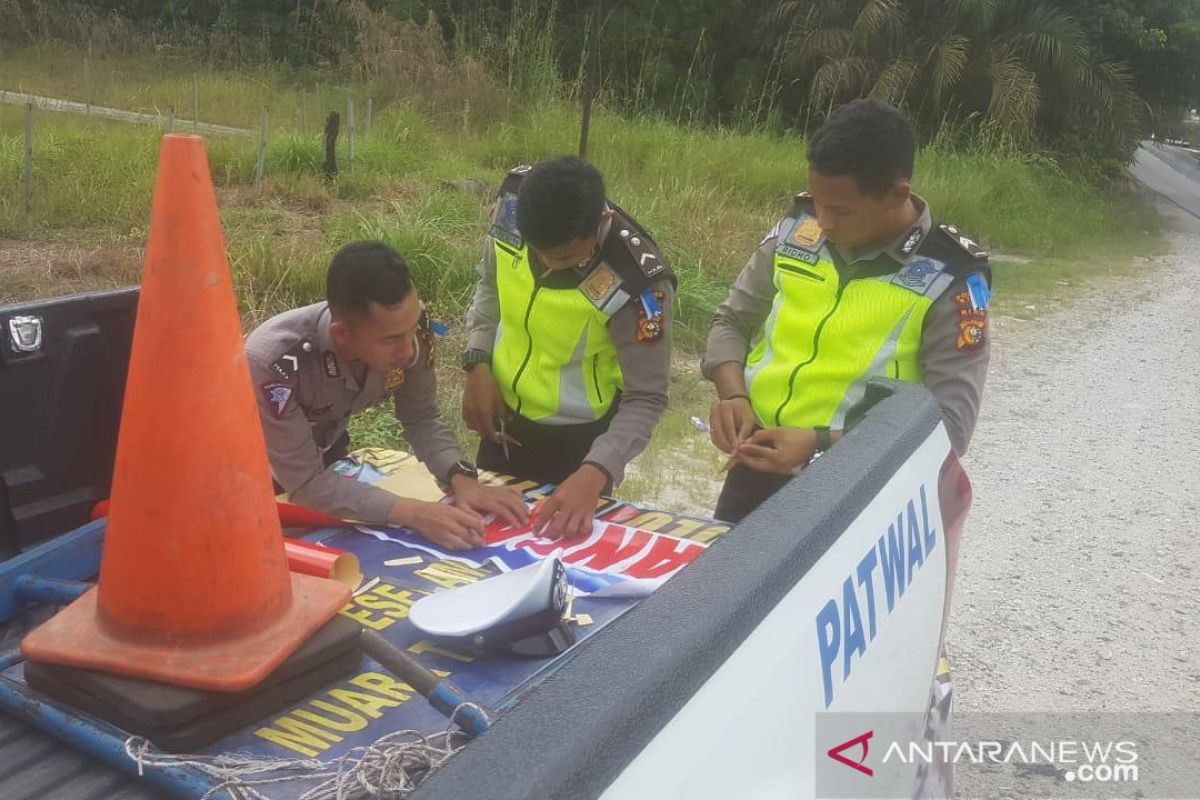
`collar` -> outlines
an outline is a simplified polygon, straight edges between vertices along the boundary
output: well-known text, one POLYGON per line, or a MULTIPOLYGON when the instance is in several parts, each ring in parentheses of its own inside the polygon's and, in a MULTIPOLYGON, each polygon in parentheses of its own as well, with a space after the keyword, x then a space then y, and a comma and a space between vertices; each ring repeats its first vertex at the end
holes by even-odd
POLYGON ((921 197, 914 193, 910 196, 921 211, 917 220, 896 238, 882 245, 870 245, 845 254, 848 265, 863 261, 871 261, 885 254, 900 265, 906 264, 932 230, 933 225, 929 204, 921 197))
POLYGON ((330 330, 331 321, 331 313, 326 303, 318 318, 315 338, 318 346, 323 370, 326 380, 340 380, 353 391, 360 392, 362 388, 347 360, 340 355, 332 338, 330 330))

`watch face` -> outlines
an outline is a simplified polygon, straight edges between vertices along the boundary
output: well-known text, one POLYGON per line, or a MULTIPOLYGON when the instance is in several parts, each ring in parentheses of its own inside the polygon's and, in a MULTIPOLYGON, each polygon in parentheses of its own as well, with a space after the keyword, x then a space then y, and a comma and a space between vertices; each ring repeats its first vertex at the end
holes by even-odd
POLYGON ((478 472, 474 465, 469 462, 460 460, 450 469, 450 477, 460 474, 478 478, 478 472))

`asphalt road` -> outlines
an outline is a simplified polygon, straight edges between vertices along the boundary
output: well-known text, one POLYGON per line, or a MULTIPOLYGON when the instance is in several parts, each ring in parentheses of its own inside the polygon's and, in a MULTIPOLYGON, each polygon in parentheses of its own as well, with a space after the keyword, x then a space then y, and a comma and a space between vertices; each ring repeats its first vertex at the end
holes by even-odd
POLYGON ((1200 151, 1188 150, 1183 148, 1146 142, 1137 151, 1130 172, 1132 177, 1163 198, 1196 217, 1200 217, 1200 151))

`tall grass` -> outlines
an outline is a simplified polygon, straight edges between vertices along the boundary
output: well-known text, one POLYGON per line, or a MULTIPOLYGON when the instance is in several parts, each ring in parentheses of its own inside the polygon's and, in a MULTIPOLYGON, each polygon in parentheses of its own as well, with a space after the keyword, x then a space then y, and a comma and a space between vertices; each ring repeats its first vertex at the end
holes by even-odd
MULTIPOLYGON (((244 310, 252 320, 319 297, 327 258, 342 243, 364 237, 386 240, 406 255, 430 308, 446 320, 460 319, 471 292, 491 195, 509 167, 576 149, 578 110, 563 96, 530 94, 548 55, 522 54, 526 77, 511 89, 493 84, 488 114, 430 109, 425 95, 378 103, 371 130, 357 132, 353 164, 347 159, 345 131, 340 141, 341 175, 331 184, 321 178, 323 152, 318 122, 328 110, 343 110, 349 96, 361 110, 374 88, 371 84, 309 84, 307 131, 300 125, 296 76, 279 69, 203 72, 201 117, 208 121, 251 126, 264 102, 272 109, 264 188, 254 191, 254 137, 211 137, 207 142, 210 163, 224 209, 224 226, 244 310)), ((761 237, 808 182, 804 141, 793 136, 683 126, 650 115, 631 119, 599 106, 593 118, 590 156, 605 175, 611 197, 651 229, 681 278, 677 314, 680 343, 689 348, 702 342, 713 309, 761 237)), ((1093 253, 1119 253, 1144 244, 1141 222, 1131 227, 1124 204, 1084 185, 1048 162, 979 136, 940 139, 920 153, 915 184, 941 219, 953 222, 992 248, 1034 256, 1083 257, 1093 253)), ((20 193, 23 109, 0 106, 0 237, 138 241, 145 235, 159 134, 158 128, 45 113, 35 115, 33 213, 26 215, 20 193)), ((113 58, 95 101, 142 110, 181 101, 191 90, 191 65, 173 57, 113 58)), ((38 48, 8 53, 3 70, 28 91, 80 98, 75 55, 38 48)), ((509 53, 503 41, 476 44, 492 59, 509 53)))

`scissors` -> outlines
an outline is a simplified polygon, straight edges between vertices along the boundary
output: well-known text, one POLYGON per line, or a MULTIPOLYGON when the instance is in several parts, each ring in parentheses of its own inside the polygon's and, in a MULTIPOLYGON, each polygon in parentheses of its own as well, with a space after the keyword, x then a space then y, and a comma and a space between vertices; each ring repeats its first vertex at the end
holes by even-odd
POLYGON ((510 454, 509 445, 511 443, 517 446, 521 446, 521 443, 511 436, 506 433, 506 420, 500 417, 498 426, 501 446, 506 461, 510 461, 510 454))

